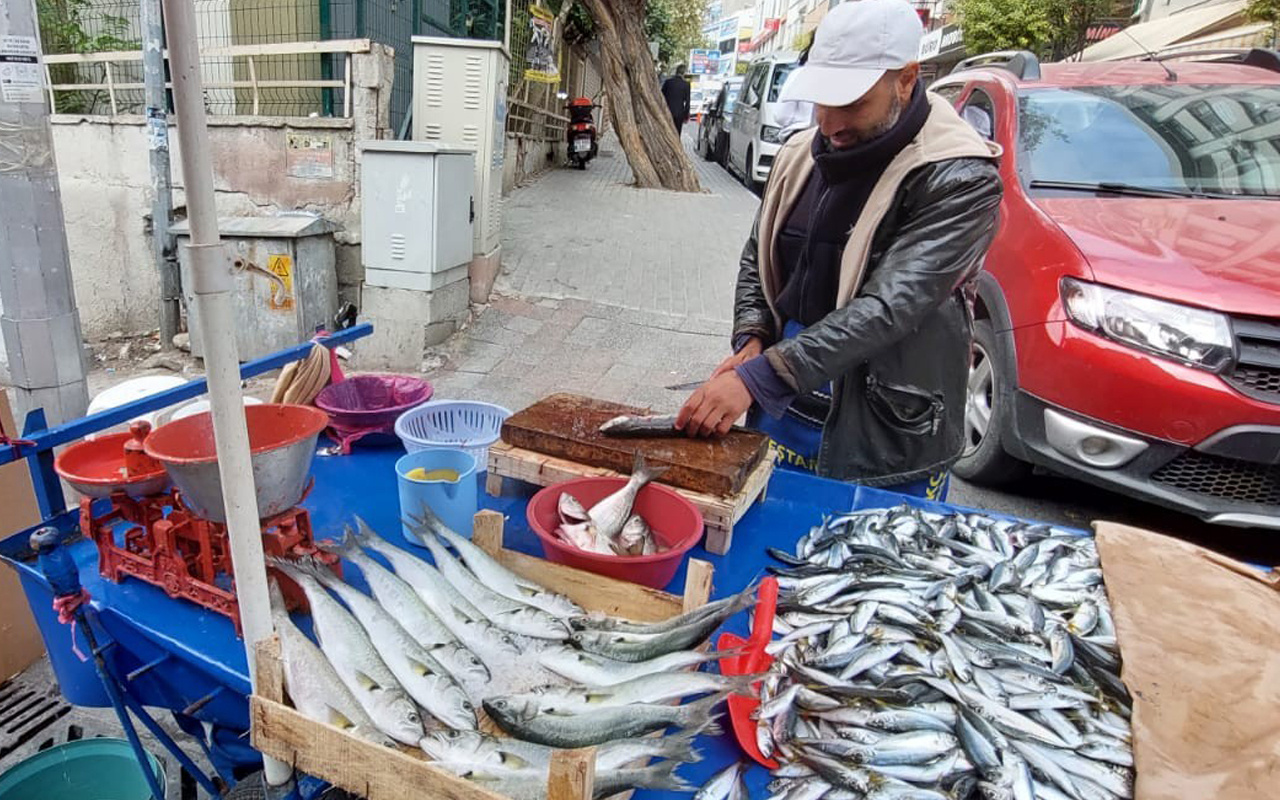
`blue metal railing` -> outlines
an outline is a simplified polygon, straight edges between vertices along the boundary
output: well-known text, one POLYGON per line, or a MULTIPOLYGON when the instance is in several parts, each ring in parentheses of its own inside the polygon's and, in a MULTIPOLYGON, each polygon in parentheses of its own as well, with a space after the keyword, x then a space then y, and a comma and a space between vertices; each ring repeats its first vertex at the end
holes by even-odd
MULTIPOLYGON (((54 448, 79 440, 85 436, 127 421, 143 414, 165 408, 206 393, 208 384, 205 377, 102 412, 77 419, 49 429, 42 409, 36 409, 28 413, 24 422, 22 438, 34 444, 0 446, 0 465, 27 458, 42 516, 46 521, 60 514, 67 508, 59 479, 53 468, 54 448)), ((306 357, 311 351, 314 342, 309 341, 241 365, 240 374, 242 380, 265 373, 306 357)), ((314 340, 331 348, 356 340, 372 333, 371 323, 362 323, 314 340)))

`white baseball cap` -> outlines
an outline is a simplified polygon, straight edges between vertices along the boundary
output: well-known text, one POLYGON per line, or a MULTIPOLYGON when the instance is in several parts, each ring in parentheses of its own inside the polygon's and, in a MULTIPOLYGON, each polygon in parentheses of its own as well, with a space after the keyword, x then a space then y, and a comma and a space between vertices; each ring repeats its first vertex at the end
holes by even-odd
POLYGON ((887 70, 898 69, 918 60, 923 27, 915 8, 904 0, 848 0, 835 7, 823 18, 816 31, 806 64, 795 71, 785 83, 780 96, 781 101, 806 101, 820 105, 839 107, 853 103, 867 93, 887 70))

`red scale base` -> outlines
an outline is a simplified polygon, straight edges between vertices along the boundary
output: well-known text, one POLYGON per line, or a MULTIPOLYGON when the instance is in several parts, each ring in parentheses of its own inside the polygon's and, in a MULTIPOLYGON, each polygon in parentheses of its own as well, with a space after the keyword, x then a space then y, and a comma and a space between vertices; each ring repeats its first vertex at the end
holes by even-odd
MULTIPOLYGON (((123 492, 111 493, 111 510, 95 518, 90 497, 81 500, 81 529, 94 539, 99 553, 99 571, 104 578, 118 584, 126 577, 138 578, 161 588, 171 597, 185 599, 231 618, 238 636, 241 632, 240 616, 235 591, 229 537, 225 525, 198 518, 185 507, 177 488, 165 493, 135 499, 123 492)), ((341 576, 340 558, 315 547, 308 510, 296 507, 262 521, 262 540, 265 555, 291 559, 313 557, 341 576)), ((290 610, 307 608, 305 597, 291 580, 278 581, 290 610)), ((283 578, 279 572, 269 567, 270 574, 283 578)))

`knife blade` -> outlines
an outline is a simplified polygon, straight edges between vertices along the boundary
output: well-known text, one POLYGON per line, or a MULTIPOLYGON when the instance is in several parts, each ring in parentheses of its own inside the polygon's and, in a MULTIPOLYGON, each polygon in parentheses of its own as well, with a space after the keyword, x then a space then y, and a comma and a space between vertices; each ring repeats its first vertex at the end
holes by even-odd
POLYGON ((665 389, 671 391, 690 391, 695 390, 704 385, 705 381, 701 380, 666 386, 665 389))

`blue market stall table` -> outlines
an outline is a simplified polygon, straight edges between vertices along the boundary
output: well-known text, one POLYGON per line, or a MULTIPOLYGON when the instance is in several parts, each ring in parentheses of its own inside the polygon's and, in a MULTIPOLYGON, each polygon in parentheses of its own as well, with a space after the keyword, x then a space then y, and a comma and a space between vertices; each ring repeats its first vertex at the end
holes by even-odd
MULTIPOLYGON (((92 542, 82 538, 67 545, 104 633, 116 644, 110 651, 118 674, 130 676, 129 689, 142 704, 174 710, 187 729, 198 731, 200 722, 213 724, 218 740, 209 743, 222 769, 249 760, 238 734, 248 728, 247 696, 250 686, 243 647, 228 617, 166 595, 162 588, 129 578, 117 585, 98 576, 98 555, 92 542)), ((766 546, 792 550, 797 539, 826 516, 854 509, 896 505, 906 500, 902 496, 787 472, 775 473, 767 499, 753 507, 739 524, 733 553, 717 557, 698 546, 689 555, 714 565, 713 599, 728 596, 761 577, 768 562, 766 546)), ((404 545, 394 463, 402 453, 399 447, 357 448, 348 456, 316 455, 311 466, 316 485, 302 505, 309 510, 316 540, 336 539, 357 514, 392 542, 404 545)), ((81 661, 72 648, 72 630, 58 622, 48 585, 28 555, 25 533, 5 540, 0 552, 16 566, 44 637, 63 692, 75 705, 104 706, 108 700, 90 662, 81 661)), ((480 491, 481 505, 506 516, 506 547, 541 557, 540 543, 527 525, 524 508, 535 487, 520 487, 510 496, 492 497, 480 491)), ((680 766, 679 774, 697 785, 730 762, 744 757, 730 734, 701 738, 696 746, 706 755, 702 762, 680 766)), ((754 797, 768 781, 767 772, 757 766, 747 775, 754 797)), ((746 635, 746 614, 729 622, 726 630, 746 635)), ((678 593, 686 580, 683 565, 668 588, 678 593)), ((677 797, 675 793, 644 791, 636 797, 677 797)), ((348 572, 357 586, 364 588, 357 569, 348 572)), ((911 501, 924 507, 945 511, 946 506, 911 501)), ((77 649, 86 651, 81 632, 77 649)), ((74 521, 64 514, 63 526, 74 521)))

